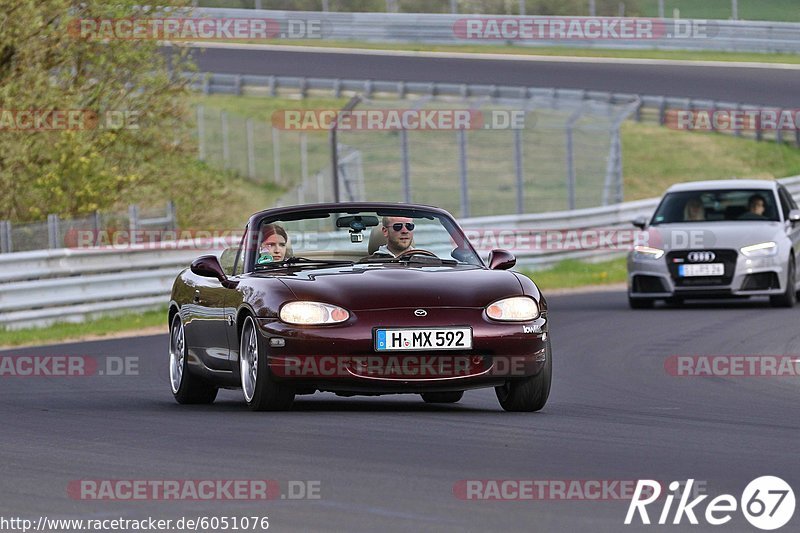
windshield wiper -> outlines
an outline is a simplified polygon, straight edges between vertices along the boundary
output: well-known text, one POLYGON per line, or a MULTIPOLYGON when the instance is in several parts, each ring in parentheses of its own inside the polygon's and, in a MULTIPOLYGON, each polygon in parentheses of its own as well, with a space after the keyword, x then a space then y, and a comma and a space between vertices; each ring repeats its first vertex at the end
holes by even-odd
POLYGON ((348 260, 322 259, 311 259, 300 257, 293 257, 280 261, 258 265, 254 268, 257 270, 262 269, 286 268, 294 266, 298 267, 314 265, 353 265, 354 261, 348 260))

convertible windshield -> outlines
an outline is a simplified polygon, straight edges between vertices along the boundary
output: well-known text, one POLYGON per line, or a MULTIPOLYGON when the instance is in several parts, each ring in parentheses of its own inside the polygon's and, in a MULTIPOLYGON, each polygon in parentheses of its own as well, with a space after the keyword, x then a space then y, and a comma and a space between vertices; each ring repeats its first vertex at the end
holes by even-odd
POLYGON ((401 263, 417 266, 435 266, 482 265, 481 261, 463 234, 449 218, 419 210, 356 211, 343 208, 342 211, 321 212, 317 210, 299 211, 280 218, 267 218, 260 224, 254 268, 258 270, 285 267, 320 267, 350 263, 371 264, 401 263))
POLYGON ((737 189, 729 190, 685 191, 668 193, 659 206, 652 220, 652 225, 675 223, 702 223, 728 221, 778 221, 779 217, 774 195, 770 189, 737 189))

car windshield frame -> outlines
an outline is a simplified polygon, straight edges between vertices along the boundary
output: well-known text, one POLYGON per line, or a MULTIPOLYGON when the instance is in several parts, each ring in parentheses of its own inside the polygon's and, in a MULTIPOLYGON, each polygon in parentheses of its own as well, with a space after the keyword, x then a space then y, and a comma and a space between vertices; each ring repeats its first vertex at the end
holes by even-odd
MULTIPOLYGON (((437 208, 427 208, 422 206, 394 204, 365 204, 341 204, 305 206, 295 209, 277 208, 252 215, 247 227, 247 249, 245 255, 245 271, 261 273, 284 268, 329 268, 335 266, 356 264, 364 266, 385 264, 390 261, 354 261, 326 258, 318 261, 309 258, 292 261, 279 261, 265 265, 257 265, 258 251, 263 226, 270 224, 280 224, 291 221, 333 219, 348 215, 365 215, 392 216, 436 220, 449 235, 455 249, 464 249, 467 261, 460 261, 450 257, 439 257, 440 261, 416 261, 417 254, 412 255, 409 261, 402 260, 390 262, 418 266, 444 266, 449 268, 464 266, 488 268, 460 227, 450 214, 437 208)), ((368 243, 372 226, 363 231, 363 240, 368 243)), ((302 254, 293 257, 302 259, 302 254)))
POLYGON ((668 192, 663 196, 650 220, 650 226, 656 226, 670 224, 714 224, 722 222, 780 222, 782 218, 782 211, 773 188, 745 187, 737 188, 685 190, 679 190, 668 192), (748 212, 748 205, 741 202, 730 202, 731 197, 738 197, 750 199, 754 195, 760 195, 765 201, 764 217, 748 212), (702 210, 691 204, 693 199, 702 200, 702 210), (693 213, 699 213, 699 218, 692 218, 693 213))

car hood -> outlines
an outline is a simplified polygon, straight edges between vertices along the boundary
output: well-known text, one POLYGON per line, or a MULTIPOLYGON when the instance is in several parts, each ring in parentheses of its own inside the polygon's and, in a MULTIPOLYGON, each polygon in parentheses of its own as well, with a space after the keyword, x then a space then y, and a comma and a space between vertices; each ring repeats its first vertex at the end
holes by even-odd
POLYGON ((456 268, 440 267, 410 267, 402 265, 356 266, 297 270, 278 277, 300 300, 314 300, 338 305, 353 310, 379 309, 409 307, 482 307, 500 298, 523 294, 521 284, 512 272, 463 267, 456 268))
POLYGON ((736 221, 732 222, 717 222, 706 224, 691 223, 687 224, 666 224, 650 227, 647 232, 647 246, 668 250, 738 249, 745 246, 770 241, 776 241, 784 234, 783 223, 779 222, 757 221, 736 221))

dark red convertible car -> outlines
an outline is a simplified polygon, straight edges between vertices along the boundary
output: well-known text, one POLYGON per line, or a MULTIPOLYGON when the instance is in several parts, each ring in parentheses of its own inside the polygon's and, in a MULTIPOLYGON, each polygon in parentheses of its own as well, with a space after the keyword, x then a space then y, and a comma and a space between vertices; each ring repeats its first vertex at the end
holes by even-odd
POLYGON ((537 411, 545 406, 550 390, 552 361, 546 303, 535 284, 526 276, 510 271, 516 260, 507 250, 493 250, 486 266, 449 212, 429 206, 385 203, 339 203, 275 208, 252 215, 239 245, 224 251, 219 259, 211 254, 199 258, 174 281, 169 309, 170 339, 170 385, 178 403, 212 403, 219 388, 240 388, 248 405, 255 410, 289 409, 296 395, 327 391, 343 396, 413 393, 432 403, 457 403, 467 389, 494 387, 501 406, 508 411, 537 411))

